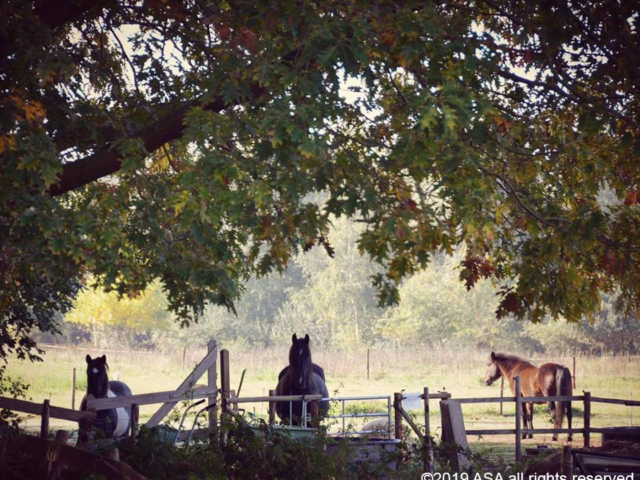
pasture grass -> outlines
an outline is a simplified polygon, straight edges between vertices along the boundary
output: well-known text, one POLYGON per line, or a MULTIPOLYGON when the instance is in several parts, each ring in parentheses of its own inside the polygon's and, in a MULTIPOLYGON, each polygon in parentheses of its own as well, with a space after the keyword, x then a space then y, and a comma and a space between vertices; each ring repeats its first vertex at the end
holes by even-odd
MULTIPOLYGON (((430 352, 425 350, 387 348, 370 351, 370 380, 366 375, 366 351, 314 351, 313 360, 325 369, 330 395, 337 396, 390 395, 396 392, 421 392, 426 385, 432 392, 447 391, 455 398, 500 396, 500 381, 488 388, 482 382, 487 362, 487 352, 469 351, 430 352)), ((72 372, 76 367, 76 409, 78 409, 86 386, 85 354, 100 355, 104 353, 87 347, 60 349, 47 347, 42 363, 31 363, 10 359, 9 374, 21 378, 31 386, 28 394, 32 401, 40 402, 48 398, 53 405, 71 408, 72 372)), ((111 379, 118 377, 130 386, 134 394, 175 389, 205 354, 204 347, 187 350, 183 361, 183 351, 142 353, 132 352, 107 353, 111 379)), ((593 396, 640 400, 640 356, 601 357, 577 356, 576 395, 589 390, 593 396)), ((289 349, 280 347, 243 349, 226 346, 230 350, 231 388, 237 390, 241 372, 247 370, 240 396, 266 396, 276 385, 278 373, 287 363, 289 349)), ((487 404, 464 404, 463 409, 467 428, 514 428, 515 404, 504 403, 503 414, 499 416, 499 404, 487 404)), ((640 408, 596 403, 592 405, 592 427, 640 425, 640 408)), ((347 412, 386 411, 386 401, 347 403, 347 412)), ((513 443, 513 436, 470 437, 469 442, 478 447, 513 443)), ((534 412, 534 427, 547 428, 552 425, 546 405, 538 405, 534 412)), ((437 401, 431 401, 431 416, 432 434, 439 438, 440 422, 437 401)), ((532 358, 537 364, 553 361, 572 367, 572 357, 548 356, 544 358, 532 358)), ((573 428, 583 426, 582 403, 573 402, 573 428)), ((248 404, 245 409, 264 419, 267 415, 267 404, 248 404)), ((523 447, 552 442, 550 434, 523 441, 523 447)), ((148 419, 159 406, 141 406, 141 421, 148 419)), ((33 428, 39 423, 38 418, 27 419, 26 425, 33 428)), ((414 412, 418 423, 424 424, 422 410, 414 412)), ((62 428, 64 422, 52 419, 52 428, 62 428)), ((582 445, 582 437, 574 435, 574 444, 582 445)), ((364 421, 353 421, 354 428, 359 428, 364 421)), ((341 411, 341 406, 335 404, 333 412, 341 411)), ((599 435, 592 435, 592 441, 599 442, 599 435)), ((496 449, 501 452, 513 450, 506 447, 496 449)), ((506 386, 504 396, 511 395, 506 386)), ((206 376, 198 382, 206 383, 206 376)), ((74 428, 67 423, 65 428, 74 428)))

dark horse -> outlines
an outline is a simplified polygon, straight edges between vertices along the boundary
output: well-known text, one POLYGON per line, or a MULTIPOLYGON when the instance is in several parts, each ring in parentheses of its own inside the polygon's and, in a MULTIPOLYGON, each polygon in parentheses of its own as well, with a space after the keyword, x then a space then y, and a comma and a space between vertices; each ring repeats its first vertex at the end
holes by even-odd
MULTIPOLYGON (((521 394, 526 397, 547 396, 572 396, 572 382, 570 370, 562 365, 551 363, 546 363, 538 367, 530 362, 515 356, 491 352, 488 369, 484 381, 486 385, 490 385, 501 376, 507 379, 512 393, 515 395, 515 377, 520 375, 521 383, 521 394)), ((555 418, 554 429, 562 428, 565 409, 569 429, 572 425, 571 401, 559 402, 548 402, 551 413, 555 418)), ((533 403, 525 403, 522 412, 524 427, 533 429, 533 403)), ((554 432, 553 441, 557 440, 558 434, 554 432)), ((568 433, 568 440, 572 441, 572 435, 568 433)), ((522 438, 528 438, 525 433, 522 438)), ((534 437, 530 433, 529 438, 534 437)))
MULTIPOLYGON (((93 359, 88 354, 86 357, 88 382, 87 395, 83 398, 80 409, 86 411, 87 396, 92 395, 96 398, 108 398, 132 395, 130 388, 125 384, 119 381, 109 381, 107 373, 108 366, 106 360, 106 355, 93 359)), ((129 435, 131 411, 130 407, 122 407, 97 411, 97 418, 94 425, 97 429, 101 430, 106 438, 120 438, 129 435)), ((87 439, 86 427, 80 429, 85 431, 83 440, 87 439)))
MULTIPOLYGON (((276 395, 293 395, 322 394, 324 399, 329 397, 323 369, 319 366, 312 363, 309 345, 309 336, 305 335, 305 339, 298 339, 294 333, 289 354, 289 365, 282 370, 279 375, 279 382, 276 389, 276 395)), ((293 416, 292 424, 301 425, 302 409, 302 401, 296 401, 290 406, 289 402, 276 402, 276 412, 281 420, 288 423, 290 412, 293 416)), ((327 414, 329 407, 329 401, 320 401, 318 405, 318 413, 321 417, 327 414)), ((307 413, 311 413, 310 407, 307 413)))

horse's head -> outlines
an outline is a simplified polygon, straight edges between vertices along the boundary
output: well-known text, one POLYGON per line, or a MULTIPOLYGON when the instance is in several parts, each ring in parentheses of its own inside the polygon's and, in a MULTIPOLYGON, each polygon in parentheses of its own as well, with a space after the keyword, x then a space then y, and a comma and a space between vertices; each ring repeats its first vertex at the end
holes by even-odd
POLYGON ((107 397, 108 387, 109 382, 107 373, 108 365, 106 361, 106 355, 92 359, 90 355, 86 355, 88 385, 87 392, 97 398, 103 398, 107 397))
POLYGON ((488 367, 487 371, 485 375, 484 382, 486 385, 490 385, 503 375, 502 374, 501 371, 496 362, 497 357, 494 352, 491 352, 489 359, 488 367))
POLYGON ((292 337, 292 345, 289 354, 289 360, 291 369, 295 378, 295 382, 299 388, 306 389, 308 385, 309 379, 312 372, 312 363, 309 345, 309 334, 305 335, 304 339, 298 339, 296 334, 294 333, 292 337))

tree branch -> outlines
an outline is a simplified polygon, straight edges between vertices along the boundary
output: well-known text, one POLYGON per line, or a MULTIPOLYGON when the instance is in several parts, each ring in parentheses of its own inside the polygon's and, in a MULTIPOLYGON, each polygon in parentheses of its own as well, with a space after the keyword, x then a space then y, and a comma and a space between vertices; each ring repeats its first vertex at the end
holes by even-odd
MULTIPOLYGON (((92 155, 63 165, 63 169, 58 182, 49 189, 49 195, 58 196, 81 187, 106 176, 113 174, 120 170, 122 163, 122 159, 120 153, 113 149, 111 145, 107 145, 92 155)), ((181 137, 184 131, 184 119, 188 111, 197 105, 195 101, 187 102, 156 121, 150 124, 131 136, 131 138, 141 138, 147 152, 151 153, 165 144, 181 137)), ((202 108, 219 113, 230 106, 220 96, 202 108)), ((266 90, 257 84, 252 84, 250 88, 254 98, 262 96, 266 90)))

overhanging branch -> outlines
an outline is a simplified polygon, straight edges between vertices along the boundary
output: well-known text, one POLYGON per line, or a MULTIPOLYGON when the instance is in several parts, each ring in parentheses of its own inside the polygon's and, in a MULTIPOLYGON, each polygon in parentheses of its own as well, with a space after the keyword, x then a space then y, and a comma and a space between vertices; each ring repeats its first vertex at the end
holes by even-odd
MULTIPOLYGON (((116 173, 122 167, 122 158, 119 152, 112 148, 112 145, 107 145, 92 155, 63 165, 63 169, 58 182, 49 189, 49 195, 58 196, 81 187, 106 176, 116 173)), ((165 144, 181 137, 184 132, 184 118, 189 110, 198 104, 192 100, 175 109, 158 120, 145 127, 130 138, 141 138, 147 152, 153 152, 165 144)), ((205 110, 220 112, 233 105, 228 104, 220 97, 216 97, 213 101, 203 106, 205 110)), ((251 90, 254 99, 264 94, 265 89, 257 84, 251 84, 251 90)))

